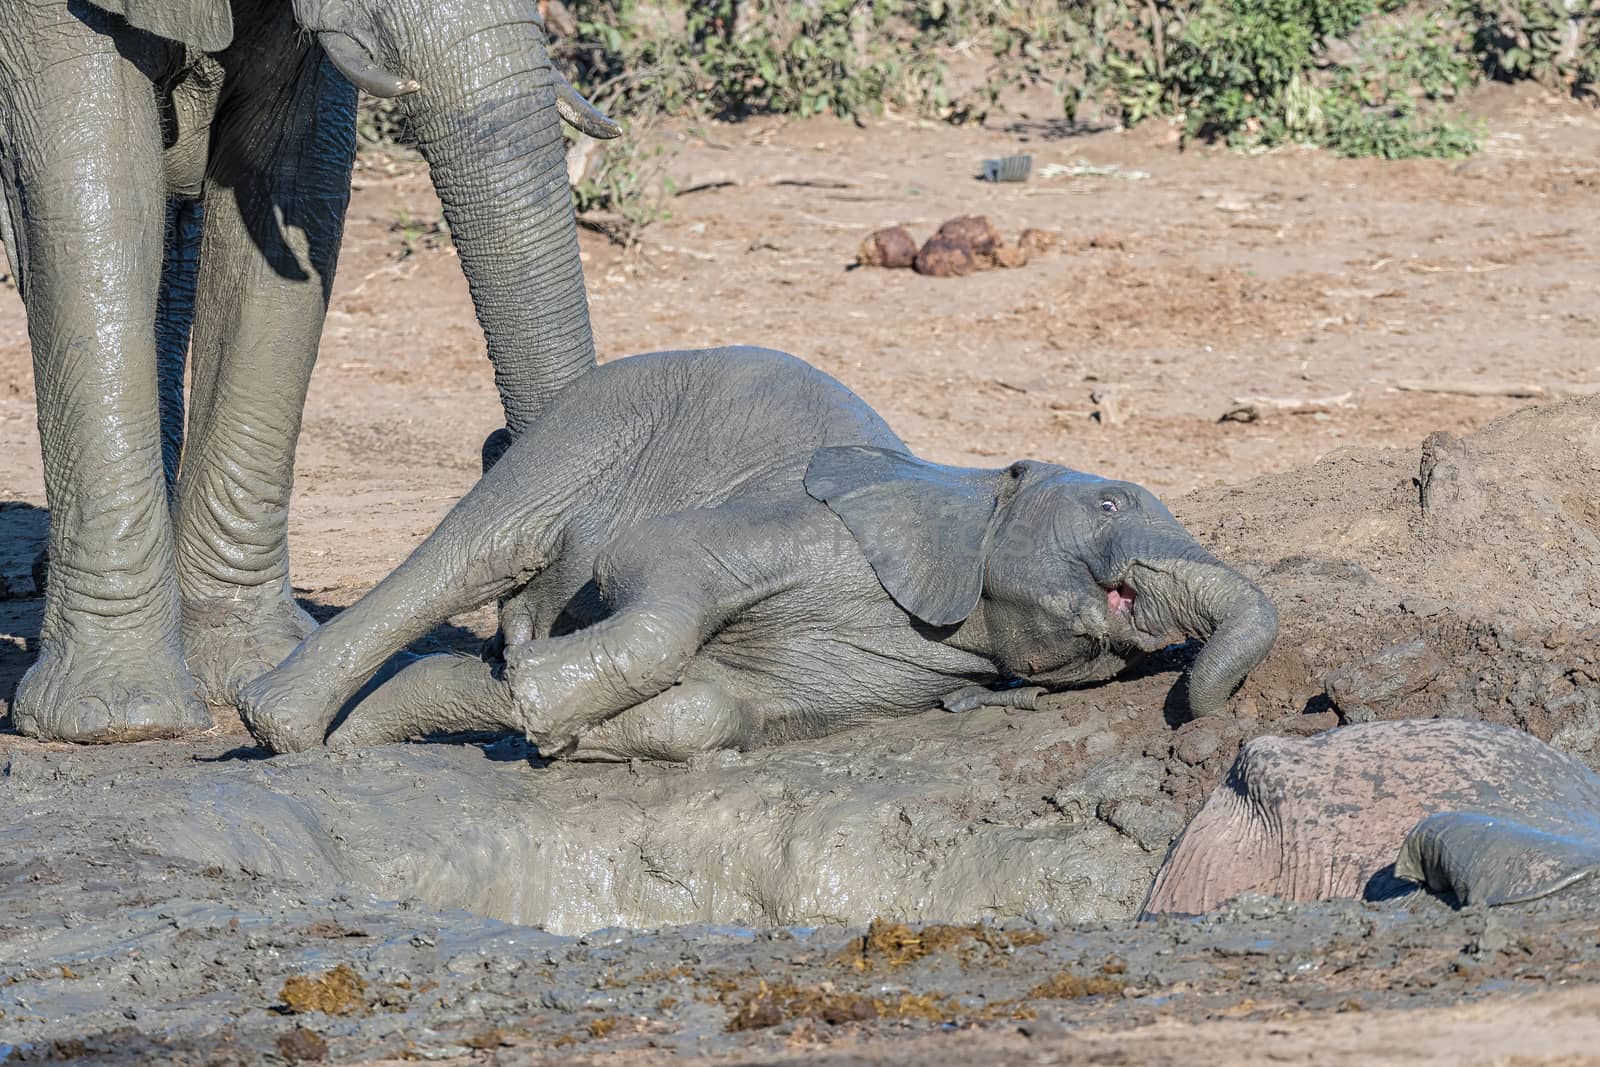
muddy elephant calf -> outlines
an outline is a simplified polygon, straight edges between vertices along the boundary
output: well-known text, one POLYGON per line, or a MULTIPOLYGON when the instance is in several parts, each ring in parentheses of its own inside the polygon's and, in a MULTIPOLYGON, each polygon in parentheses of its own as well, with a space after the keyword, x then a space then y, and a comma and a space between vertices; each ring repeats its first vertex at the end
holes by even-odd
POLYGON ((332 739, 354 745, 441 731, 503 729, 524 733, 547 755, 668 758, 818 736, 881 716, 992 703, 1029 706, 1041 688, 1103 679, 1180 633, 1207 639, 1188 683, 1193 713, 1214 714, 1274 641, 1277 616, 1263 592, 1208 554, 1144 488, 1027 460, 996 471, 949 468, 915 459, 875 413, 836 381, 791 357, 754 348, 642 355, 606 365, 572 385, 487 473, 404 564, 353 607, 307 639, 285 663, 247 688, 241 707, 253 732, 278 752, 320 744, 337 713, 396 651, 452 615, 502 597, 503 662, 436 656, 415 661, 364 698, 332 739))

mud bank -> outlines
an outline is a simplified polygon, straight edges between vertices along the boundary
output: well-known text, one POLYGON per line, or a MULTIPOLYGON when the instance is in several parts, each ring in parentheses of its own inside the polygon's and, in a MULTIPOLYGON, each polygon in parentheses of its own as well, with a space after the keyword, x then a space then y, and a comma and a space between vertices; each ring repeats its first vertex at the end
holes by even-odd
POLYGON ((1071 724, 1058 712, 1029 723, 989 711, 968 718, 933 713, 874 732, 870 745, 848 735, 814 747, 715 757, 692 765, 538 765, 521 744, 392 746, 358 752, 127 766, 116 752, 14 753, 0 795, 9 811, 29 813, 8 826, 6 837, 51 839, 62 823, 76 823, 89 840, 120 840, 158 855, 317 887, 348 886, 574 935, 601 927, 715 922, 754 925, 863 924, 879 914, 915 921, 1024 917, 1076 923, 1125 917, 1136 908, 1180 817, 1159 801, 1160 765, 1144 758, 1112 760, 1098 774, 1066 784, 1059 797, 1041 795, 1042 780, 1015 790, 1016 770, 999 763, 1026 748, 1061 752, 1087 743, 1110 756, 1116 745, 1112 716, 1102 711, 1071 724), (1107 803, 1119 804, 1121 830, 1094 816, 1107 803))
MULTIPOLYGON (((576 939, 358 892, 313 895, 300 883, 160 858, 125 843, 83 849, 40 842, 1 860, 0 1056, 16 1061, 227 1063, 388 1058, 490 1062, 585 1062, 584 1054, 629 1056, 629 1062, 696 1062, 738 1053, 743 1063, 832 1048, 838 1062, 949 1062, 963 1051, 991 1061, 1003 1052, 1038 1062, 1080 1062, 1084 1051, 1130 1040, 1138 1062, 1180 1062, 1138 1053, 1140 1038, 1174 1056, 1172 1023, 1224 1019, 1272 1023, 1357 1012, 1364 1025, 1414 1036, 1427 1010, 1600 977, 1596 900, 1576 894, 1493 912, 1454 911, 1425 896, 1382 906, 1350 902, 1298 906, 1248 899, 1204 920, 1059 928, 1022 922, 914 928, 883 922, 861 929, 686 927, 663 930, 605 930, 576 939), (961 1044, 931 1046, 916 1040, 960 1033, 961 1044), (1383 1024, 1390 1009, 1408 1009, 1415 1021, 1383 1024)), ((1563 1045, 1600 1038, 1592 1007, 1562 1022, 1563 1045)), ((1525 1015, 1501 1022, 1501 1039, 1516 1033, 1525 1015)), ((1493 1044, 1446 1058, 1469 1063, 1493 1044)), ((1257 1032, 1263 1052, 1282 1046, 1257 1032)))
POLYGON ((1433 714, 1486 719, 1521 727, 1596 766, 1600 723, 1600 398, 1520 412, 1464 440, 1433 437, 1421 450, 1341 452, 1302 472, 1188 496, 1174 509, 1199 537, 1264 584, 1280 606, 1284 636, 1223 719, 1184 723, 1177 648, 1133 678, 1049 698, 1037 712, 930 713, 800 746, 672 765, 539 765, 519 742, 403 746, 266 760, 241 737, 71 752, 0 736, 0 1038, 29 1058, 86 1051, 109 1056, 274 1049, 305 1021, 338 1054, 409 1051, 430 1056, 580 1043, 702 1051, 964 1026, 1010 1031, 1034 1018, 1123 1025, 1237 1008, 1250 1013, 1432 1003, 1533 982, 1595 977, 1594 939, 1574 934, 1600 915, 1586 893, 1503 912, 1453 912, 1427 897, 1377 906, 1241 904, 1200 923, 1130 924, 1166 848, 1249 737, 1313 733, 1342 722, 1433 714), (283 987, 298 976, 312 993, 299 1015, 283 987), (895 929, 895 922, 958 924, 932 936, 895 929), (876 917, 875 940, 850 939, 876 917))

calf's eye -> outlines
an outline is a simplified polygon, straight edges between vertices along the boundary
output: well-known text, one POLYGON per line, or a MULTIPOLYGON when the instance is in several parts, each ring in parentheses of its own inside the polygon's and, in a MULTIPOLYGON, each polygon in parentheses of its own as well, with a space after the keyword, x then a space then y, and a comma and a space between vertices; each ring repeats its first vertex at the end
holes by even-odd
POLYGON ((1109 499, 1105 499, 1100 502, 1100 508, 1103 512, 1114 513, 1119 511, 1118 504, 1113 500, 1109 499))

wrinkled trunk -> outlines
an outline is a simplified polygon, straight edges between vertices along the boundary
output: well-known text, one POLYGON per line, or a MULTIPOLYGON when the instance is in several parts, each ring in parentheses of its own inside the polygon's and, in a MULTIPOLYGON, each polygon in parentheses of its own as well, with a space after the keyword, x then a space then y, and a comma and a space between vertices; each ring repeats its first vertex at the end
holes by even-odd
POLYGON ((451 50, 432 55, 428 44, 418 45, 421 62, 413 67, 422 90, 405 98, 471 292, 511 434, 519 437, 556 393, 596 363, 557 108, 554 74, 539 29, 532 21, 509 21, 451 41, 451 50))
POLYGON ((1154 634, 1174 627, 1205 642, 1190 671, 1188 682, 1190 710, 1195 719, 1219 713, 1242 680, 1269 652, 1278 632, 1277 612, 1265 593, 1244 577, 1203 552, 1190 551, 1171 561, 1137 564, 1128 579, 1138 596, 1134 617, 1141 630, 1154 634))
POLYGON ((1202 582, 1201 610, 1213 624, 1212 632, 1190 670, 1189 681, 1189 701, 1192 715, 1197 718, 1219 713, 1248 672, 1265 658, 1274 643, 1278 630, 1277 612, 1264 592, 1235 572, 1222 568, 1224 574, 1202 582))

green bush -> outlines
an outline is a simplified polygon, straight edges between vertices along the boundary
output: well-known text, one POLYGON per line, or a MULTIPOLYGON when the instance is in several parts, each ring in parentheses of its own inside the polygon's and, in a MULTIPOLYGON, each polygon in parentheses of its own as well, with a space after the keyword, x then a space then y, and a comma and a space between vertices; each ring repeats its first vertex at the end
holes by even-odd
POLYGON ((1592 0, 1519 0, 1456 0, 1454 7, 1472 31, 1472 51, 1486 75, 1503 80, 1533 79, 1585 98, 1600 95, 1600 4, 1592 0))
MULTIPOLYGON (((734 118, 757 113, 857 117, 878 111, 886 103, 952 121, 970 120, 994 108, 1007 88, 1044 84, 1055 86, 1070 117, 1085 105, 1131 125, 1159 115, 1180 118, 1188 136, 1248 147, 1306 141, 1348 154, 1453 155, 1472 150, 1476 133, 1441 110, 1460 90, 1481 76, 1491 46, 1511 31, 1483 29, 1490 15, 1471 6, 1496 0, 1456 0, 1456 8, 1397 12, 1394 0, 800 0, 772 3, 665 0, 651 7, 636 0, 598 0, 576 4, 579 33, 557 49, 574 80, 601 93, 603 104, 625 116, 653 110, 734 118), (988 76, 979 92, 958 99, 949 88, 949 62, 956 49, 988 57, 988 76)), ((1563 0, 1497 0, 1501 3, 1561 4, 1563 0)), ((1497 27, 1511 19, 1497 8, 1497 27)))
POLYGON ((1317 144, 1346 155, 1374 155, 1388 158, 1461 155, 1475 149, 1475 131, 1443 114, 1440 107, 1477 76, 1464 37, 1452 19, 1437 12, 1385 18, 1370 0, 1343 0, 1333 5, 1306 0, 1205 0, 1172 36, 1159 97, 1183 115, 1188 134, 1238 145, 1317 144), (1335 63, 1328 55, 1336 42, 1346 57, 1335 63))

